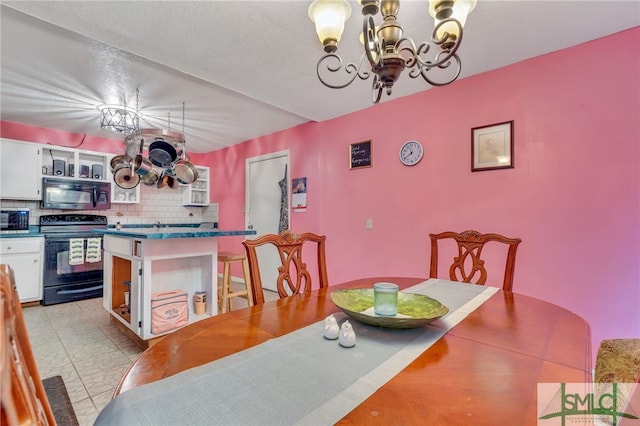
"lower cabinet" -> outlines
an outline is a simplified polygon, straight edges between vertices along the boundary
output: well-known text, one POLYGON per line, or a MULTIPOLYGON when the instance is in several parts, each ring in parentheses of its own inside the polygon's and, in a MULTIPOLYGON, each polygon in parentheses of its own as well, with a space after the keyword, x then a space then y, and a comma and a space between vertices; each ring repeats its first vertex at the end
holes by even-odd
POLYGON ((135 255, 132 249, 133 240, 116 238, 104 236, 104 271, 103 306, 113 317, 136 335, 141 336, 140 301, 140 286, 142 270, 142 263, 140 257, 135 255))
POLYGON ((43 259, 42 254, 44 250, 44 237, 30 237, 28 238, 4 238, 0 240, 0 249, 1 263, 8 264, 14 271, 17 290, 21 303, 41 300, 43 291, 43 259))
POLYGON ((217 238, 141 239, 104 235, 104 288, 103 307, 110 312, 112 318, 132 332, 144 343, 173 331, 171 327, 164 327, 162 331, 154 332, 152 310, 152 301, 154 294, 169 293, 178 290, 187 294, 185 312, 189 324, 217 314, 217 238), (194 294, 206 292, 207 307, 205 313, 201 315, 196 314, 193 302, 194 294))

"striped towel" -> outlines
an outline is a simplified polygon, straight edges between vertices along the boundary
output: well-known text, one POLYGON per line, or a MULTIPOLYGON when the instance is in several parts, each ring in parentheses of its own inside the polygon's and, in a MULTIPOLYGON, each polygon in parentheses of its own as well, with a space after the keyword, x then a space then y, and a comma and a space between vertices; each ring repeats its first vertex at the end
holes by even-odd
POLYGON ((101 238, 88 238, 87 241, 86 257, 85 259, 87 263, 96 263, 101 261, 101 238))
POLYGON ((84 263, 84 239, 80 238, 73 238, 69 240, 69 265, 78 265, 84 263))

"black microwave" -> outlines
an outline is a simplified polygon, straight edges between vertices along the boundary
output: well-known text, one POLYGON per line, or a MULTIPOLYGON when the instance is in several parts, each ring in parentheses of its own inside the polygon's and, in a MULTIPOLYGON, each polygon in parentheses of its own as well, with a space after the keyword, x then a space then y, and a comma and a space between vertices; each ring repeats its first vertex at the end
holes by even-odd
POLYGON ((26 208, 2 208, 0 215, 1 229, 2 233, 29 233, 29 216, 30 210, 26 208))
POLYGON ((72 210, 105 210, 111 208, 111 184, 108 182, 96 182, 51 178, 43 178, 42 203, 43 208, 51 209, 72 210))

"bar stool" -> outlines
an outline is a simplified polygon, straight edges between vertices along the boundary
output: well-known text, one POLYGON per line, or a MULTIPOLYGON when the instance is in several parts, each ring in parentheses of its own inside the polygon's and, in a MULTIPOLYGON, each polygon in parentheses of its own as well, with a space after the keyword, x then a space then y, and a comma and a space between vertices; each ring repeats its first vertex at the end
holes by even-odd
POLYGON ((253 301, 250 278, 246 254, 242 253, 242 254, 223 251, 218 253, 218 261, 223 263, 223 268, 222 291, 219 300, 219 304, 221 307, 221 313, 225 313, 228 311, 232 310, 232 297, 241 297, 247 299, 249 306, 253 306, 253 301), (230 264, 235 261, 240 261, 242 264, 245 285, 245 289, 236 291, 233 291, 231 280, 230 264))

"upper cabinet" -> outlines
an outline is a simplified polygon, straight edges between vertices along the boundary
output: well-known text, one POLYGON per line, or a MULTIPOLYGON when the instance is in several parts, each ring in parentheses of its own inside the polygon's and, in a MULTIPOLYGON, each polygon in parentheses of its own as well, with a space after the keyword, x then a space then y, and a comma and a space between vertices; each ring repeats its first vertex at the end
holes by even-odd
POLYGON ((109 166, 109 160, 112 154, 77 149, 36 143, 26 142, 1 138, 0 196, 2 199, 23 200, 42 200, 42 177, 49 176, 64 179, 73 179, 108 182, 112 181, 109 166))
POLYGON ((185 185, 183 189, 183 206, 209 206, 210 171, 209 167, 195 165, 198 172, 198 179, 189 185, 185 185))
POLYGON ((133 188, 123 188, 119 186, 114 182, 112 182, 111 191, 111 203, 120 204, 136 204, 140 203, 140 190, 141 186, 139 185, 133 188))
POLYGON ((81 150, 50 145, 42 148, 42 174, 44 175, 62 178, 95 180, 104 181, 110 181, 109 165, 108 161, 112 154, 81 150))
POLYGON ((0 148, 1 152, 0 159, 0 198, 4 199, 25 200, 41 200, 41 153, 42 145, 34 143, 24 142, 2 138, 0 148))

